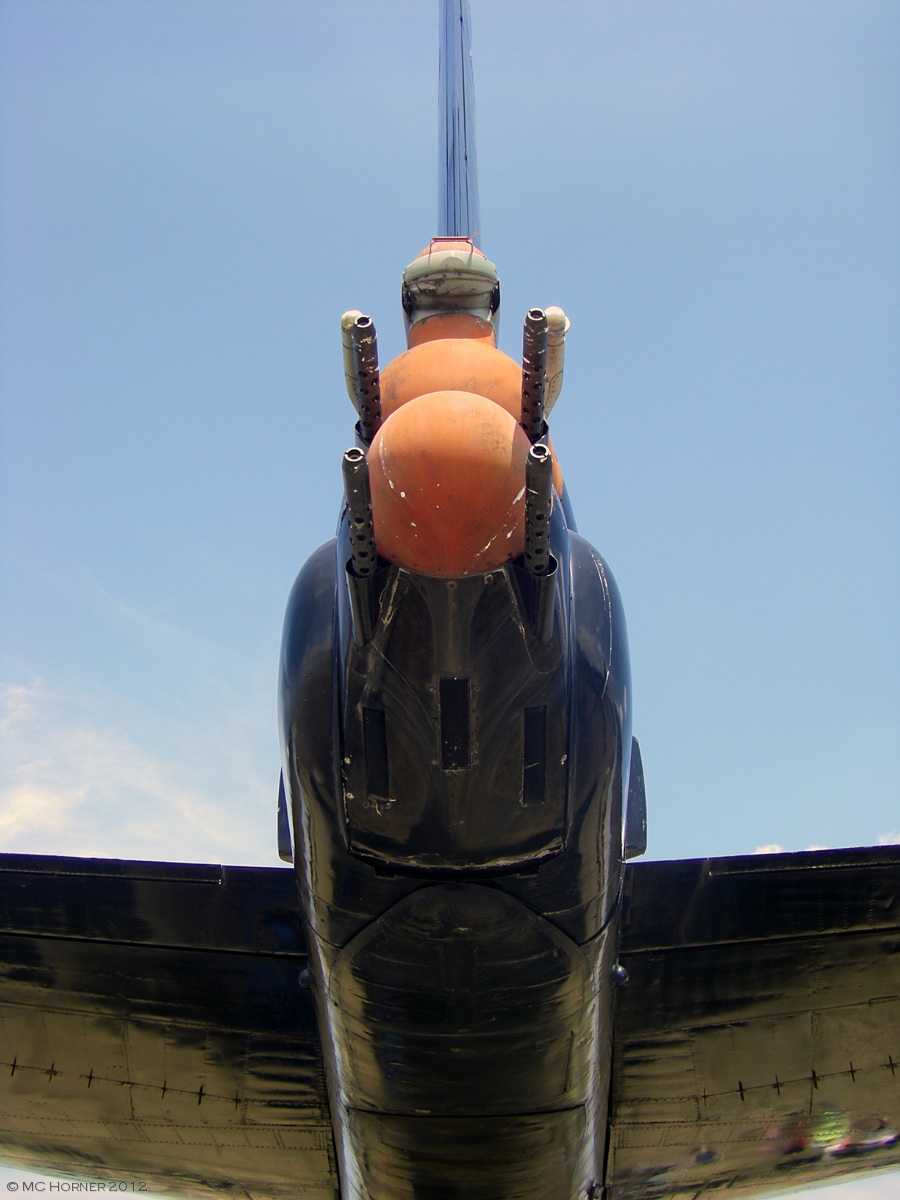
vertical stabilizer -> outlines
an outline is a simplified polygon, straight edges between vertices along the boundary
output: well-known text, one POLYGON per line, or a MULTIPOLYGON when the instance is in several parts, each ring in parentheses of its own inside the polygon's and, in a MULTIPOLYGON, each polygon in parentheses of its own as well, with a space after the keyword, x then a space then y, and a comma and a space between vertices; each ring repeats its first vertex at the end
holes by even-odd
POLYGON ((438 237, 469 237, 477 245, 480 241, 480 222, 474 124, 474 90, 471 51, 471 26, 468 0, 440 0, 440 48, 439 93, 440 147, 438 219, 438 237))

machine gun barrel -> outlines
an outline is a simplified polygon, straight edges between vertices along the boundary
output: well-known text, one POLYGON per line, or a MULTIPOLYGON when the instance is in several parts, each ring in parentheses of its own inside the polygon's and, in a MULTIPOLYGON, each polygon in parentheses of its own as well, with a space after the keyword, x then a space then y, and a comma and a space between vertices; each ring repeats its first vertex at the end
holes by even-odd
POLYGON ((359 578, 365 578, 373 574, 377 564, 367 462, 365 454, 359 447, 352 447, 345 452, 342 465, 345 491, 349 517, 349 529, 352 573, 359 578))
POLYGON ((533 445, 544 434, 544 407, 546 384, 547 350, 549 322, 544 309, 532 308, 526 315, 523 334, 522 399, 520 423, 533 445))
POLYGON ((526 462, 526 498, 524 566, 530 575, 544 576, 548 573, 550 562, 549 535, 552 500, 552 457, 547 445, 537 444, 530 448, 526 462))
POLYGON ((547 643, 553 634, 556 587, 556 564, 550 552, 549 542, 552 505, 552 454, 544 443, 537 443, 530 448, 526 462, 526 490, 524 572, 519 578, 533 633, 543 643, 547 643))
POLYGON ((350 557, 346 572, 355 638, 360 646, 371 640, 375 628, 377 609, 377 589, 373 578, 378 567, 378 557, 375 543, 367 458, 364 451, 356 445, 345 452, 342 465, 345 494, 347 504, 350 557))
POLYGON ((372 318, 353 309, 342 317, 342 340, 344 356, 345 376, 351 399, 359 414, 359 431, 361 439, 368 446, 382 422, 381 399, 376 330, 372 318))

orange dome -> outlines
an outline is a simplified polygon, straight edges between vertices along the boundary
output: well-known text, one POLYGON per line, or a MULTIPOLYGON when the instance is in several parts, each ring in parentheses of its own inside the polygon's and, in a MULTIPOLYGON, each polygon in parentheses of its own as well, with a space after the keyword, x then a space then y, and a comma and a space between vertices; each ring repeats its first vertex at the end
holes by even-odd
POLYGON ((490 322, 472 314, 450 312, 452 313, 438 313, 421 319, 411 326, 408 336, 408 346, 412 348, 424 342, 440 339, 471 339, 483 341, 493 347, 496 343, 495 332, 490 322))
POLYGON ((420 259, 428 256, 433 252, 446 251, 454 251, 477 255, 482 258, 486 258, 482 250, 476 247, 470 238, 463 236, 433 237, 430 242, 416 257, 420 259))
POLYGON ((383 417, 388 416, 412 398, 441 390, 465 391, 484 396, 498 404, 518 421, 521 411, 521 367, 505 354, 483 341, 468 339, 443 339, 425 342, 406 351, 390 362, 381 372, 381 400, 383 417))
POLYGON ((458 390, 445 390, 417 396, 395 410, 381 426, 368 451, 369 472, 375 537, 379 553, 386 559, 420 573, 441 576, 461 576, 495 569, 524 552, 525 463, 529 448, 527 436, 510 413, 484 396, 458 390))
MULTIPOLYGON (((486 397, 500 406, 518 422, 521 415, 522 370, 519 364, 484 340, 451 338, 441 338, 419 344, 396 357, 382 370, 380 378, 382 415, 385 419, 413 398, 442 390, 462 391, 486 397)), ((553 458, 553 484, 558 495, 562 495, 563 477, 552 444, 548 439, 553 458)), ((437 322, 445 318, 436 317, 429 319, 437 322)))

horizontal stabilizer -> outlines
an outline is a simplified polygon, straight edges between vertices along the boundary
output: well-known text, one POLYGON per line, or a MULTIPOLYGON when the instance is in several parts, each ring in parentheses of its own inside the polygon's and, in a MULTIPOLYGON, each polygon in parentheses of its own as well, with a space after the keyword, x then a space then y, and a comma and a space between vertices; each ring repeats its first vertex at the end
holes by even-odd
POLYGON ((620 960, 628 975, 617 1002, 610 1125, 609 1200, 650 1200, 728 1190, 728 1195, 758 1195, 898 1164, 900 1151, 900 846, 866 849, 627 865, 620 960))
POLYGON ((314 1001, 298 980, 307 963, 294 876, 288 869, 218 867, 7 855, 0 857, 0 1158, 24 1169, 143 1181, 150 1189, 201 1197, 224 1190, 246 1196, 330 1200, 339 1196, 314 1001))

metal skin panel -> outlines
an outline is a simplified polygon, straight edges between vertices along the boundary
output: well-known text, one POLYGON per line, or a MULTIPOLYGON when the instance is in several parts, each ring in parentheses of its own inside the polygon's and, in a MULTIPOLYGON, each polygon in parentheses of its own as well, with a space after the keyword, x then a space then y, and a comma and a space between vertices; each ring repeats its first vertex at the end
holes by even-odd
POLYGON ((353 1108, 427 1116, 436 1112, 456 1116, 500 1114, 584 1106, 590 1098, 591 1075, 589 1054, 596 1015, 592 983, 592 953, 580 950, 548 922, 498 890, 470 883, 423 887, 400 902, 355 938, 332 962, 327 983, 327 1002, 335 1008, 334 1026, 343 1030, 337 1041, 353 1050, 337 1062, 340 1090, 353 1108))
POLYGON ((630 976, 617 1005, 608 1174, 609 1200, 691 1197, 711 1191, 750 1196, 894 1165, 900 1156, 900 847, 629 866, 620 958, 630 976))
MULTIPOLYGON (((519 872, 502 863, 502 887, 553 920, 580 944, 593 938, 611 918, 621 889, 623 820, 631 745, 630 676, 624 611, 614 579, 599 554, 568 527, 558 504, 551 521, 551 544, 559 575, 555 622, 562 649, 557 666, 568 698, 566 830, 560 852, 545 859, 540 851, 519 872)), ((362 725, 358 713, 346 715, 347 699, 358 701, 362 691, 347 684, 348 664, 359 671, 346 568, 349 557, 345 519, 336 540, 321 547, 300 571, 288 602, 282 645, 279 700, 285 785, 291 799, 296 857, 306 918, 318 937, 333 945, 342 945, 364 925, 415 886, 416 862, 405 872, 395 852, 379 861, 373 853, 351 853, 344 798, 347 766, 346 725, 362 725)), ((478 700, 484 722, 490 723, 506 698, 506 660, 499 653, 492 657, 488 628, 482 673, 490 685, 478 700)), ((399 569, 382 571, 376 608, 382 624, 397 620, 397 590, 383 580, 399 569)), ((377 661, 381 642, 377 627, 369 649, 371 670, 388 673, 377 661)), ((501 809, 495 815, 496 839, 503 837, 505 818, 501 809)), ((447 642, 448 630, 437 628, 430 634, 435 644, 447 642)), ((482 815, 487 823, 493 810, 485 798, 482 815)), ((553 812, 559 802, 551 797, 545 809, 553 812)), ((416 848, 410 837, 407 858, 416 848)))
MULTIPOLYGON (((525 1117, 423 1118, 350 1112, 349 1126, 353 1142, 363 1147, 362 1179, 365 1192, 355 1193, 393 1200, 420 1200, 424 1197, 470 1200, 551 1200, 577 1193, 559 1190, 560 1179, 577 1177, 584 1157, 584 1145, 592 1139, 584 1110, 579 1108, 525 1117), (385 1152, 370 1152, 380 1146, 385 1152)), ((594 1192, 589 1179, 585 1188, 580 1189, 579 1200, 594 1192)))
POLYGON ((516 1200, 528 1194, 575 1200, 598 1186, 605 1150, 616 924, 623 869, 623 814, 631 752, 627 639, 616 585, 599 555, 570 529, 558 503, 551 518, 550 550, 554 560, 552 622, 536 621, 533 597, 518 585, 515 565, 464 580, 419 577, 388 566, 363 580, 350 577, 347 526, 302 569, 289 602, 282 651, 280 700, 286 789, 291 799, 297 868, 315 978, 344 1200, 372 1200, 407 1195, 429 1200, 456 1194, 516 1200), (526 738, 546 737, 545 793, 538 804, 525 780, 526 738), (508 1140, 520 1157, 506 1184, 499 1183, 493 1146, 508 1140), (468 1132, 475 1116, 491 1120, 494 1140, 472 1143, 468 1132), (434 1156, 438 1140, 445 1146, 442 1169, 434 1156))
POLYGON ((336 1085, 345 1111, 344 1183, 347 1200, 368 1197, 463 1195, 491 1200, 521 1200, 521 1196, 578 1195, 595 1174, 602 1143, 597 1144, 594 1101, 598 1088, 596 1033, 600 1017, 593 982, 599 945, 580 950, 546 921, 495 889, 471 884, 426 886, 405 899, 352 941, 329 966, 326 1003, 332 1019, 337 1058, 336 1085), (480 1139, 471 1138, 474 1119, 487 1123, 480 1139))
POLYGON ((544 645, 527 631, 514 566, 470 578, 448 581, 392 571, 382 603, 396 613, 391 621, 380 623, 375 637, 362 647, 350 642, 344 678, 343 715, 344 810, 351 850, 383 862, 441 871, 526 866, 562 849, 567 794, 568 716, 560 637, 544 645), (529 709, 545 715, 541 794, 527 803, 523 794, 525 723, 529 709), (370 791, 371 749, 364 743, 363 716, 383 713, 386 767, 381 789, 370 791), (462 744, 451 767, 445 769, 448 698, 446 683, 462 684, 453 715, 462 744))
POLYGON ((311 995, 297 984, 306 962, 293 875, 290 871, 4 856, 0 861, 0 1148, 4 1161, 24 1168, 86 1174, 94 1178, 137 1179, 148 1186, 199 1197, 237 1186, 246 1196, 334 1200, 338 1193, 316 1018, 311 995))

